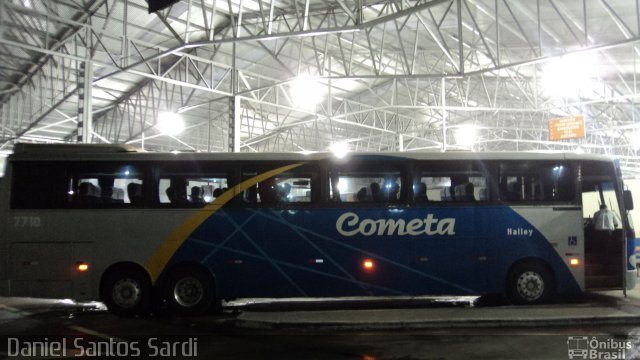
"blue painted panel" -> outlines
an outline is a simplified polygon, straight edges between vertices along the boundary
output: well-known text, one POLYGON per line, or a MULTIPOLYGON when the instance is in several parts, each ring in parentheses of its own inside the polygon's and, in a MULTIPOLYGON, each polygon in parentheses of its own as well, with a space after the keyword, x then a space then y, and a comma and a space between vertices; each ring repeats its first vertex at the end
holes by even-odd
POLYGON ((490 207, 408 208, 321 208, 298 210, 229 208, 218 211, 190 235, 172 259, 173 263, 186 260, 202 262, 216 274, 220 296, 227 298, 246 297, 333 296, 451 294, 503 293, 508 269, 518 259, 534 257, 546 260, 556 272, 558 288, 564 292, 579 292, 578 286, 564 263, 550 244, 537 230, 526 236, 506 236, 505 228, 534 229, 532 225, 508 207, 490 207), (368 271, 362 267, 365 259, 373 260, 375 269, 368 271))

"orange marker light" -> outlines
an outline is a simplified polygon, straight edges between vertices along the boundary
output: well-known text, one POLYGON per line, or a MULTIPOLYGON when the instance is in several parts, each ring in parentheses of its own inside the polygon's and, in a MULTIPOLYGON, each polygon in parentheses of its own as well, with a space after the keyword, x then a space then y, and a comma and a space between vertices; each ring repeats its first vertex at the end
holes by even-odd
POLYGON ((369 259, 365 259, 363 262, 363 268, 366 270, 373 270, 374 266, 374 264, 373 260, 369 259))
POLYGON ((576 267, 574 266, 579 266, 580 264, 580 262, 578 258, 571 258, 570 261, 570 265, 576 267))
POLYGON ((77 264, 76 262, 76 269, 80 272, 84 272, 88 271, 89 267, 90 266, 86 263, 82 262, 78 262, 77 264))

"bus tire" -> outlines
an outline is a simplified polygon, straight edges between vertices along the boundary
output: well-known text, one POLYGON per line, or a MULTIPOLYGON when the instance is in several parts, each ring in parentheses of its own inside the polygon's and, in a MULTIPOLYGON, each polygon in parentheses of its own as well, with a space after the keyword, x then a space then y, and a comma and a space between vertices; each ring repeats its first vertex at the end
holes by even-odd
POLYGON ((151 282, 147 274, 142 270, 134 268, 121 268, 112 271, 106 275, 101 286, 102 298, 109 311, 119 316, 128 317, 136 315, 145 315, 149 313, 151 307, 152 287, 151 282))
POLYGON ((537 262, 526 262, 515 265, 509 273, 507 280, 507 297, 512 303, 520 305, 528 305, 547 303, 553 295, 555 286, 553 274, 544 264, 537 262))
POLYGON ((180 267, 173 270, 168 276, 165 283, 165 297, 171 312, 181 315, 197 315, 202 314, 211 308, 214 300, 214 285, 212 276, 203 269, 193 266, 187 267, 180 267))

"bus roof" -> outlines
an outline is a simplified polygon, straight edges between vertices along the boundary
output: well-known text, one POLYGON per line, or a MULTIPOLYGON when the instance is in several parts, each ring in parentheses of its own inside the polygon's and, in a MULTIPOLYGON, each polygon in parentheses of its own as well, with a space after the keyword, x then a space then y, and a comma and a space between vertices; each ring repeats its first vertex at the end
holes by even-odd
MULTIPOLYGON (((51 160, 55 161, 92 160, 101 161, 116 160, 139 161, 171 161, 180 160, 203 161, 207 160, 218 161, 261 161, 271 160, 294 161, 304 161, 335 158, 332 153, 313 153, 309 154, 297 153, 233 153, 221 152, 211 153, 189 152, 147 152, 141 149, 125 144, 15 144, 14 153, 10 157, 10 161, 21 160, 51 160)), ((370 157, 427 160, 580 160, 613 161, 612 157, 600 155, 553 152, 487 152, 454 151, 450 152, 376 152, 348 153, 345 159, 370 157)))

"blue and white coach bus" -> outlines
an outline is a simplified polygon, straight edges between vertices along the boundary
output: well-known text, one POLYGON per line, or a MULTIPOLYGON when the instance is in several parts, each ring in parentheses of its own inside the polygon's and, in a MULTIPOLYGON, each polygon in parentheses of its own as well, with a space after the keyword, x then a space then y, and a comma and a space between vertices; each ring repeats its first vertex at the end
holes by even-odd
POLYGON ((18 144, 9 159, 1 191, 0 295, 103 300, 112 312, 122 315, 144 313, 161 300, 178 313, 200 313, 219 300, 246 297, 311 297, 488 294, 503 294, 516 304, 534 304, 592 289, 631 289, 635 284, 635 264, 631 241, 635 236, 626 215, 633 208, 630 191, 624 191, 619 167, 611 159, 590 155, 514 153, 426 153, 352 154, 340 160, 327 154, 271 154, 145 153, 126 146, 18 144), (610 227, 597 224, 593 216, 605 204, 610 227))

